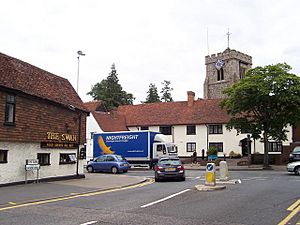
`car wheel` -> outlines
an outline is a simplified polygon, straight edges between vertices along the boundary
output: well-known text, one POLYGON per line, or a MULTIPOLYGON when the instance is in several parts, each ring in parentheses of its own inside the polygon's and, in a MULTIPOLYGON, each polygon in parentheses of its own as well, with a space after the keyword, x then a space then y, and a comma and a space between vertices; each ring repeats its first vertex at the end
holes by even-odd
POLYGON ((181 181, 185 181, 186 179, 187 178, 183 177, 182 176, 181 181))
POLYGON ((111 168, 111 171, 113 174, 117 174, 118 172, 118 168, 114 166, 114 167, 111 168))
POLYGON ((129 171, 127 170, 123 170, 124 173, 127 173, 129 171))
POLYGON ((300 166, 298 166, 294 169, 295 175, 300 175, 300 166))
POLYGON ((91 166, 89 166, 88 165, 87 170, 89 173, 93 173, 94 172, 94 168, 91 166))

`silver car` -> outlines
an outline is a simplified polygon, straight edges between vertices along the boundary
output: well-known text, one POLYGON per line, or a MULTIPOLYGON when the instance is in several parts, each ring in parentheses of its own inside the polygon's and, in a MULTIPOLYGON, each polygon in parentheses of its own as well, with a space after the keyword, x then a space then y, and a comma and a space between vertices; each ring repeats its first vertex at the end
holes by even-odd
POLYGON ((297 162, 292 162, 287 165, 287 171, 290 172, 294 172, 296 176, 297 175, 300 175, 300 161, 295 161, 297 162))

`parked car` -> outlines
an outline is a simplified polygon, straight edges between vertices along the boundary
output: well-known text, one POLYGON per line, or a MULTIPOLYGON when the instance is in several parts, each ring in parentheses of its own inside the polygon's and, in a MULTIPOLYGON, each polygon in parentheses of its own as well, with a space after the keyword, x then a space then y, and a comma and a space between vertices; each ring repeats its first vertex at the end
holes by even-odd
POLYGON ((288 172, 293 172, 297 175, 300 175, 300 161, 295 161, 297 162, 292 162, 287 165, 287 168, 288 172))
POLYGON ((300 146, 296 146, 298 147, 295 147, 289 156, 289 162, 298 161, 300 161, 300 146))
POLYGON ((179 179, 183 181, 185 180, 185 169, 180 159, 176 157, 165 157, 159 159, 158 162, 155 167, 155 180, 156 182, 167 178, 175 178, 179 179))
POLYGON ((122 172, 126 173, 130 167, 130 166, 126 159, 123 157, 119 155, 111 154, 107 154, 109 155, 102 155, 89 162, 88 163, 86 168, 88 172, 94 172, 98 171, 107 172, 111 172, 114 174, 121 172, 122 172))

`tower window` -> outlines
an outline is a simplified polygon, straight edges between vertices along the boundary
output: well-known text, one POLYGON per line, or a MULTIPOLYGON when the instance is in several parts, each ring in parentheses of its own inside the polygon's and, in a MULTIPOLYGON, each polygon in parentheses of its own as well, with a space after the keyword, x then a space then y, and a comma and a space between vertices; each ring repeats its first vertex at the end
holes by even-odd
POLYGON ((217 70, 217 81, 225 80, 224 79, 224 72, 223 68, 219 68, 221 69, 217 70))

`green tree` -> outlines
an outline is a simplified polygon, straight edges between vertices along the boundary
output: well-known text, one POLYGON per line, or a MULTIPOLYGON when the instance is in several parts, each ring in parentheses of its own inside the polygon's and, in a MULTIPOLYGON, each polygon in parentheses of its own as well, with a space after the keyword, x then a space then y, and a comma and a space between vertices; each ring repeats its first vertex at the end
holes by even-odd
POLYGON ((145 102, 143 103, 150 103, 161 102, 160 97, 159 98, 157 87, 154 85, 156 84, 150 83, 148 93, 147 91, 148 95, 145 102))
POLYGON ((100 83, 95 83, 97 84, 93 85, 91 91, 87 93, 87 94, 92 96, 94 100, 102 100, 104 103, 108 111, 118 107, 118 106, 123 105, 133 104, 134 96, 130 93, 125 92, 122 87, 119 83, 118 75, 114 64, 113 64, 111 68, 111 71, 108 76, 107 79, 103 79, 100 83))
POLYGON ((165 82, 160 83, 164 86, 163 87, 160 93, 162 94, 161 100, 165 102, 173 102, 173 99, 171 95, 171 91, 174 89, 170 87, 171 82, 166 80, 163 81, 165 82))
POLYGON ((227 88, 224 92, 228 97, 221 102, 221 107, 225 108, 231 117, 227 127, 230 131, 233 127, 237 130, 238 134, 244 131, 251 134, 254 139, 262 138, 264 142, 264 166, 266 169, 269 165, 268 158, 268 140, 271 139, 279 141, 287 140, 287 126, 297 124, 300 119, 300 78, 293 74, 289 73, 291 67, 285 63, 284 64, 268 65, 264 67, 257 67, 248 71, 245 78, 242 79, 231 87, 227 88))

